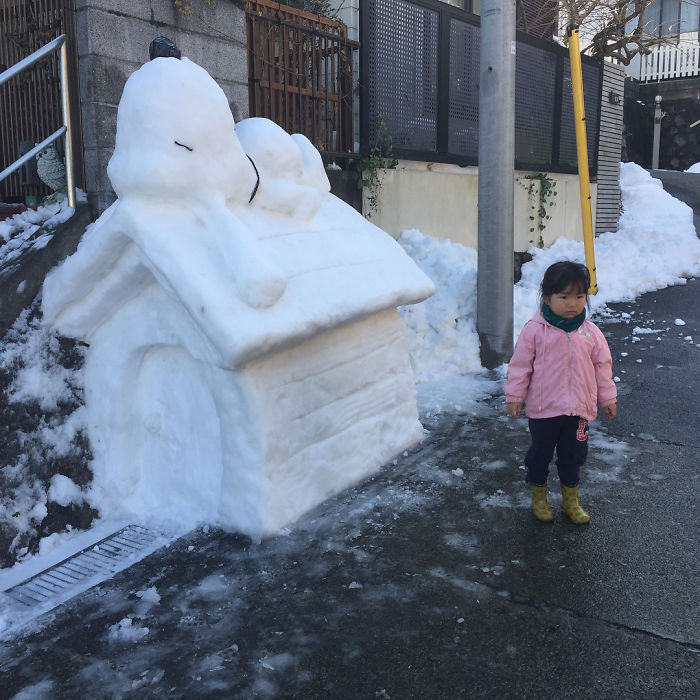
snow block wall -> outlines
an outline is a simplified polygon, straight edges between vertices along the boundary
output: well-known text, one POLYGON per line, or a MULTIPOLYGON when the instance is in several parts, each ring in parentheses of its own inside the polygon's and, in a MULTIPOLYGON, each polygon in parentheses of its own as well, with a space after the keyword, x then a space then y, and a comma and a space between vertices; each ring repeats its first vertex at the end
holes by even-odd
POLYGON ((303 135, 289 135, 267 119, 247 119, 235 126, 225 94, 204 70, 187 59, 158 58, 136 71, 127 81, 119 106, 116 147, 107 171, 118 199, 87 231, 76 253, 46 277, 43 299, 44 319, 64 334, 89 342, 85 373, 85 390, 94 472, 93 500, 100 503, 101 514, 169 518, 181 524, 216 523, 257 537, 277 531, 320 502, 371 473, 422 437, 408 352, 408 333, 396 307, 421 301, 434 293, 434 285, 393 239, 331 194, 319 153, 303 135))

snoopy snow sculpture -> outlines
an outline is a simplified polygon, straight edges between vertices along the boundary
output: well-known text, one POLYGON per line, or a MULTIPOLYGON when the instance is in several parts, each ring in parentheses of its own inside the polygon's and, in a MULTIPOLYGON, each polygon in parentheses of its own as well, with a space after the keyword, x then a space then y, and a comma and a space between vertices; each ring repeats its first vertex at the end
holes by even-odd
POLYGON ((85 387, 95 487, 108 515, 157 516, 193 525, 204 520, 257 537, 275 532, 318 503, 369 474, 421 438, 405 326, 395 307, 420 301, 434 292, 433 284, 392 239, 332 195, 319 154, 304 136, 291 136, 268 120, 247 119, 235 127, 226 97, 207 72, 187 59, 155 58, 128 78, 119 107, 115 150, 107 170, 118 199, 87 231, 76 253, 47 276, 43 297, 44 318, 62 333, 86 341, 85 387))

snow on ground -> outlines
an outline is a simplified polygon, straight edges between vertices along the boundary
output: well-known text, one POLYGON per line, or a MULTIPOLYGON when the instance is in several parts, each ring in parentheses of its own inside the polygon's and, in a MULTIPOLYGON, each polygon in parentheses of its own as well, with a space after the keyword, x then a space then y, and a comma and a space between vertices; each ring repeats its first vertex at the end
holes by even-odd
POLYGON ((23 546, 23 534, 37 527, 47 515, 47 504, 54 500, 65 505, 70 502, 79 503, 82 497, 80 488, 67 477, 55 477, 48 494, 41 480, 33 474, 30 465, 66 462, 80 453, 76 443, 86 424, 86 410, 82 402, 82 372, 65 368, 58 359, 62 352, 57 335, 41 325, 40 321, 29 308, 23 311, 0 345, 0 374, 11 379, 3 391, 9 410, 15 408, 15 416, 24 402, 35 402, 40 413, 39 421, 32 421, 30 415, 17 419, 22 427, 13 435, 5 435, 3 459, 11 461, 2 464, 2 494, 0 498, 0 525, 9 524, 17 533, 9 549, 21 553, 23 546), (68 405, 77 407, 73 410, 67 409, 68 405))
MULTIPOLYGON (((700 274, 700 242, 694 229, 691 209, 664 191, 660 182, 634 163, 621 163, 622 212, 617 232, 604 234, 594 239, 599 294, 590 297, 591 311, 599 316, 609 316, 608 303, 634 300, 640 294, 677 284, 684 284, 687 278, 700 274)), ((476 325, 477 252, 457 244, 426 237, 414 230, 403 232, 399 240, 405 249, 436 283, 438 288, 435 296, 419 304, 401 310, 411 334, 411 356, 420 394, 432 394, 434 381, 450 376, 481 373, 476 325)), ((565 259, 585 262, 583 243, 559 238, 549 249, 530 248, 533 259, 522 267, 522 279, 514 286, 514 334, 516 338, 524 325, 538 310, 539 286, 546 268, 554 262, 565 259)))
MULTIPOLYGON (((454 243, 432 239, 415 230, 402 233, 400 244, 437 285, 437 294, 421 304, 400 309, 409 329, 412 362, 417 382, 419 412, 427 428, 439 413, 487 415, 483 398, 499 392, 503 373, 488 373, 480 366, 476 328, 476 252, 454 243)), ((624 209, 618 232, 605 234, 595 239, 599 294, 591 299, 591 308, 598 317, 611 316, 607 303, 632 300, 642 293, 685 282, 686 278, 700 274, 700 242, 693 227, 691 209, 664 192, 659 181, 634 164, 621 164, 621 183, 624 209)), ((37 400, 48 412, 82 387, 82 371, 59 367, 52 358, 56 351, 57 335, 23 313, 0 345, 0 367, 16 369, 15 380, 4 390, 9 402, 37 400)), ((47 492, 26 471, 26 459, 21 454, 12 462, 1 466, 27 485, 10 500, 0 501, 0 516, 30 529, 43 517, 49 498, 62 505, 81 502, 90 495, 66 477, 54 477, 47 492)), ((521 280, 514 288, 514 335, 538 309, 538 287, 545 268, 561 258, 584 262, 583 243, 559 239, 548 249, 531 248, 532 261, 523 266, 521 280)), ((76 434, 84 428, 86 417, 80 408, 64 419, 49 418, 28 441, 28 449, 48 449, 59 453, 73 450, 76 434)), ((65 550, 76 533, 56 533, 42 541, 40 554, 24 562, 39 571, 65 550)), ((109 632, 109 639, 134 638, 149 632, 122 619, 109 632)), ((614 464, 627 447, 609 439, 595 447, 614 464)), ((495 503, 501 502, 501 493, 486 497, 495 503)), ((635 333, 653 334, 653 329, 636 328, 635 333)), ((443 476, 459 482, 459 473, 443 476)))
MULTIPOLYGON (((74 211, 68 204, 67 197, 61 201, 40 206, 36 209, 29 209, 4 220, 0 221, 0 269, 14 262, 27 250, 31 248, 40 249, 46 246, 53 236, 53 228, 66 221, 71 217, 74 211), (40 236, 34 236, 41 230, 40 236)), ((78 202, 86 202, 87 198, 84 192, 76 189, 76 198, 78 202)))

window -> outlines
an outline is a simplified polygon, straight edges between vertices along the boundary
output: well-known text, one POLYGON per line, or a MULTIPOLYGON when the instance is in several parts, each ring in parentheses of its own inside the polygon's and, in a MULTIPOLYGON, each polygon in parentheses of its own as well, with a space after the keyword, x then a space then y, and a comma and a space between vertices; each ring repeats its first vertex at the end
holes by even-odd
POLYGON ((647 10, 645 14, 645 28, 648 33, 658 37, 675 37, 679 38, 679 34, 699 31, 700 7, 697 0, 656 0, 647 10))
POLYGON ((697 33, 700 28, 700 7, 697 2, 697 0, 685 0, 681 2, 680 13, 680 30, 681 34, 686 33, 693 32, 697 33))

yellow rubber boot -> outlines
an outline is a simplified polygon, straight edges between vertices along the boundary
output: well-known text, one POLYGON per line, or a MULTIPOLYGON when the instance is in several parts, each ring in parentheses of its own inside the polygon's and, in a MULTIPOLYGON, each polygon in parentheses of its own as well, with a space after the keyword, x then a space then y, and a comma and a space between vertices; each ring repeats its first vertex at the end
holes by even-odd
POLYGON ((568 487, 562 484, 562 510, 574 524, 586 524, 590 522, 590 517, 586 511, 581 507, 578 501, 578 486, 572 487, 568 487))
POLYGON ((534 516, 539 520, 543 522, 552 522, 554 519, 554 515, 552 510, 547 501, 546 497, 547 489, 546 485, 540 486, 530 485, 532 497, 531 505, 534 516))

